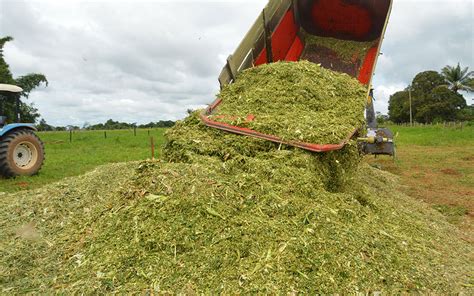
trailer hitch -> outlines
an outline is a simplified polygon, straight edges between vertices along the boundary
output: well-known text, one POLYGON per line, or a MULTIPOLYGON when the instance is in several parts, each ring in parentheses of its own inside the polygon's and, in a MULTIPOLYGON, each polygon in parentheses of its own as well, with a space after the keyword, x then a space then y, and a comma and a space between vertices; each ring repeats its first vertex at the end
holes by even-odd
POLYGON ((363 137, 357 138, 358 144, 363 154, 386 155, 395 156, 395 146, 393 138, 393 133, 389 129, 383 128, 369 128, 367 132, 367 136, 363 137))
POLYGON ((370 136, 372 137, 358 138, 357 139, 358 142, 362 142, 370 144, 374 144, 389 143, 393 143, 393 139, 387 138, 385 138, 381 136, 370 136))

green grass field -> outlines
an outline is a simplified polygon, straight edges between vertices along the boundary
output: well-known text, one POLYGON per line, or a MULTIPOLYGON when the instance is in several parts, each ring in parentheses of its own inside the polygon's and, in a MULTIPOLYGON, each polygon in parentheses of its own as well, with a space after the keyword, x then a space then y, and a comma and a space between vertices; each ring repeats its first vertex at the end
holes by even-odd
POLYGON ((401 148, 412 145, 427 146, 432 146, 436 147, 443 146, 459 146, 472 145, 474 142, 474 126, 468 126, 446 127, 440 125, 440 126, 409 127, 399 126, 388 126, 394 133, 397 146, 401 148))
POLYGON ((66 177, 79 175, 91 170, 100 165, 108 163, 123 162, 151 158, 150 137, 153 136, 157 148, 155 154, 157 157, 160 151, 159 147, 163 144, 165 129, 152 129, 149 136, 147 130, 137 130, 137 134, 135 137, 133 130, 127 130, 107 131, 107 138, 104 137, 104 131, 73 131, 71 143, 69 132, 47 132, 37 133, 45 144, 46 156, 46 160, 42 169, 38 175, 31 177, 21 177, 13 179, 0 179, 0 192, 11 192, 21 190, 37 188, 45 184, 60 180, 66 177))

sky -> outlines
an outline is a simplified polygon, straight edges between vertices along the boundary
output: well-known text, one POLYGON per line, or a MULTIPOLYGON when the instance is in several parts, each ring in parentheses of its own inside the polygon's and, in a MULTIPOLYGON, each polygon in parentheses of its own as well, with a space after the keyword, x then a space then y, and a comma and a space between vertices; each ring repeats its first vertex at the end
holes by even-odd
MULTIPOLYGON (((228 55, 232 53, 266 4, 268 0, 224 0, 220 1, 198 0, 143 0, 139 1, 123 0, 0 0, 0 36, 12 36, 15 40, 5 46, 4 55, 15 77, 31 73, 44 73, 49 81, 49 86, 39 88, 31 93, 29 100, 35 104, 44 119, 51 125, 77 125, 101 123, 111 118, 119 121, 143 123, 161 120, 177 120, 186 116, 186 110, 200 108, 213 101, 219 89, 217 78, 228 55)), ((375 88, 376 110, 387 114, 389 95, 406 87, 417 73, 426 70, 440 71, 445 65, 461 64, 474 70, 474 9, 472 0, 394 0, 392 13, 373 82, 375 88)), ((473 103, 471 94, 467 103, 473 103)))

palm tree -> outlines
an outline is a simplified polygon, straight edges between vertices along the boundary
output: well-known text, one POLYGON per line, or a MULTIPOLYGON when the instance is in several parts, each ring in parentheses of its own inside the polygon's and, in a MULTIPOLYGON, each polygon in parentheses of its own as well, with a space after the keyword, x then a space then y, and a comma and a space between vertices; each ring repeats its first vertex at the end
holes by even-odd
POLYGON ((459 63, 456 67, 453 67, 448 65, 443 68, 441 73, 444 77, 446 82, 448 83, 448 87, 455 92, 462 91, 467 91, 471 92, 474 91, 473 80, 474 82, 474 71, 469 72, 469 67, 462 69, 459 63))

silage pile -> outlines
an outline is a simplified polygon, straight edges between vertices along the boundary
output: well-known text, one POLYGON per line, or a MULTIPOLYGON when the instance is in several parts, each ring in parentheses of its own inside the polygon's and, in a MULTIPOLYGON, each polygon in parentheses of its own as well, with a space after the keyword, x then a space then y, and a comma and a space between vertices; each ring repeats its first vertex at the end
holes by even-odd
POLYGON ((317 47, 323 47, 331 50, 335 53, 344 61, 348 63, 353 63, 361 60, 365 58, 369 49, 376 45, 378 41, 362 42, 332 38, 330 37, 324 37, 308 34, 301 32, 305 40, 306 48, 317 47))
POLYGON ((383 291, 391 293, 412 292, 454 293, 468 290, 471 285, 469 257, 472 247, 459 239, 455 228, 446 222, 440 214, 398 192, 396 179, 390 175, 361 164, 354 142, 341 151, 324 154, 315 154, 263 141, 230 134, 205 127, 194 113, 168 132, 162 160, 104 166, 84 176, 49 185, 37 191, 2 196, 0 231, 0 286, 4 293, 127 293, 253 293, 339 293, 383 291))
POLYGON ((305 47, 302 55, 302 59, 315 63, 320 64, 325 68, 338 72, 345 73, 353 77, 358 77, 363 63, 370 49, 378 44, 378 40, 370 42, 361 42, 349 40, 337 39, 329 37, 324 37, 308 34, 304 30, 299 33, 304 38, 305 47))
POLYGON ((367 92, 367 88, 348 75, 327 70, 319 65, 306 61, 295 63, 288 63, 282 62, 264 65, 246 70, 233 84, 223 89, 219 97, 223 102, 213 117, 216 121, 221 121, 242 127, 247 127, 262 133, 276 135, 285 140, 294 140, 312 143, 335 144, 346 138, 364 123, 364 111, 367 92), (246 120, 247 115, 252 115, 256 117, 251 121, 246 120))

